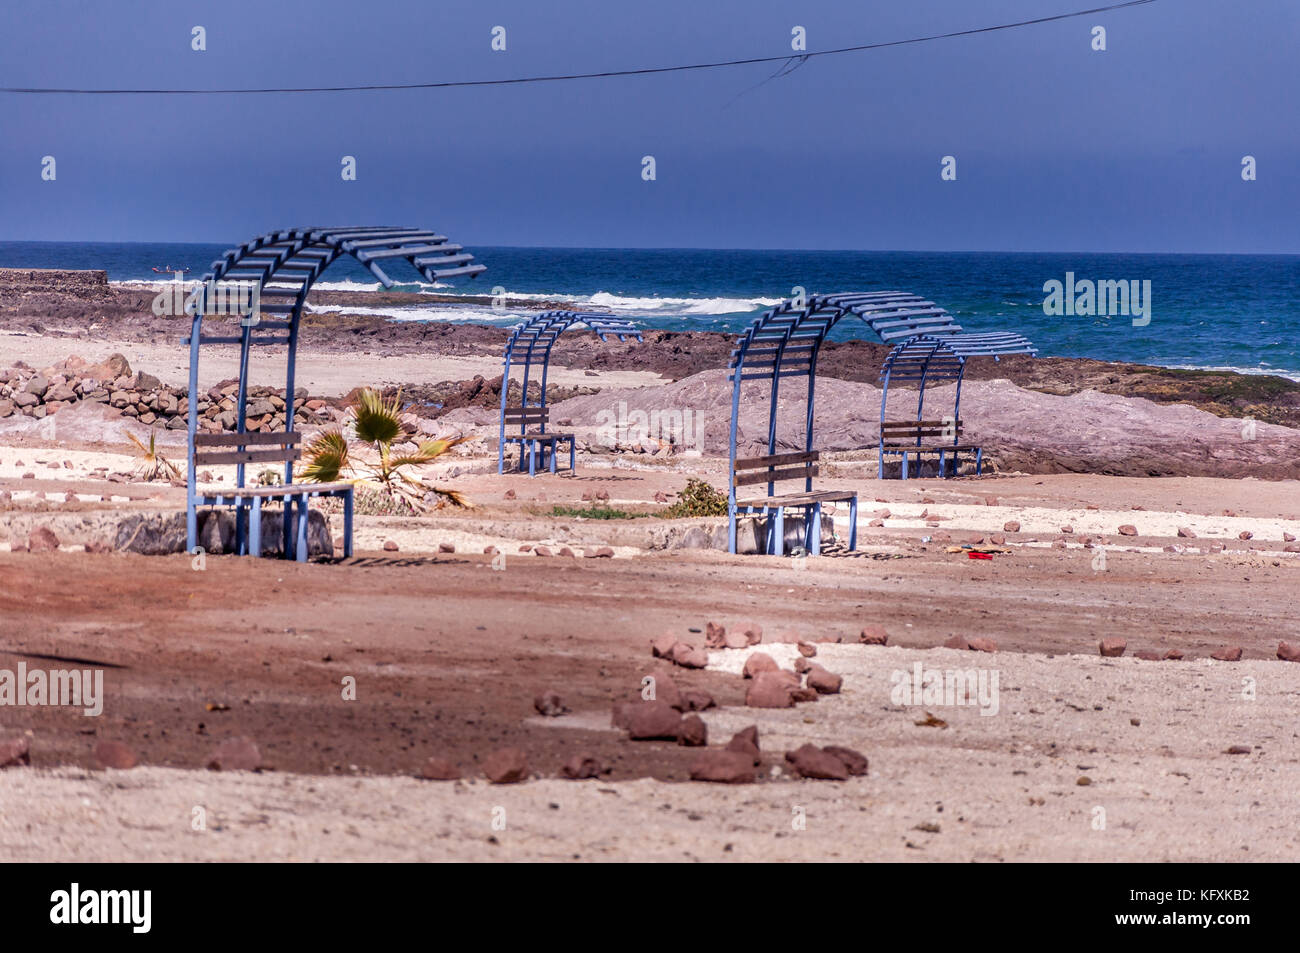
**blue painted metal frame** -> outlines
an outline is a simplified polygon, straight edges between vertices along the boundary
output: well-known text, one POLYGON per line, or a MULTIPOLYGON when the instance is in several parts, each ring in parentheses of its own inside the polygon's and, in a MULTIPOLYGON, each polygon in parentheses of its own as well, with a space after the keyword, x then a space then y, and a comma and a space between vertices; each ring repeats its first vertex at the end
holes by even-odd
MULTIPOLYGON (((474 256, 436 232, 412 227, 388 226, 289 228, 267 233, 226 252, 204 277, 185 309, 191 317, 191 334, 182 341, 190 347, 188 416, 187 551, 197 548, 197 507, 212 505, 233 505, 236 510, 236 537, 241 554, 250 548, 246 526, 252 509, 260 523, 260 504, 254 506, 249 498, 198 493, 194 443, 198 428, 198 364, 202 344, 240 344, 240 357, 236 412, 238 433, 246 433, 247 375, 252 346, 282 344, 288 347, 285 395, 286 431, 294 430, 294 387, 299 324, 309 290, 329 266, 345 253, 365 265, 387 289, 394 283, 379 262, 403 258, 429 282, 462 276, 473 277, 487 269, 474 261, 474 256), (257 313, 242 318, 240 335, 202 335, 202 324, 209 311, 209 295, 220 288, 218 282, 256 282, 257 313)), ((285 494, 284 552, 306 560, 307 499, 315 493, 305 488, 303 493, 285 494), (302 545, 298 547, 292 533, 295 521, 302 545), (297 500, 299 519, 289 519, 297 500)), ((345 546, 350 551, 352 512, 350 494, 345 497, 345 546)), ((236 488, 245 488, 245 464, 236 464, 236 488)), ((293 484, 293 461, 285 462, 285 486, 293 484)))
MULTIPOLYGON (((925 334, 908 339, 891 350, 882 365, 881 432, 878 453, 878 477, 884 479, 884 459, 886 454, 901 455, 900 477, 909 478, 909 455, 913 452, 897 446, 886 446, 883 431, 885 423, 890 383, 916 383, 918 387, 916 418, 918 425, 924 418, 923 410, 926 387, 931 384, 957 382, 952 415, 954 422, 960 420, 961 391, 967 359, 976 356, 992 356, 996 360, 1007 354, 1037 354, 1036 348, 1024 337, 1013 332, 925 334)), ((947 457, 941 447, 923 448, 922 436, 916 436, 918 474, 923 453, 939 453, 940 475, 947 475, 947 457)), ((976 475, 982 470, 982 448, 976 448, 976 475)), ((960 445, 960 434, 954 429, 953 446, 960 445)), ((954 466, 958 457, 954 451, 954 466)))
MULTIPOLYGON (((933 302, 909 291, 849 292, 787 300, 760 315, 737 340, 728 365, 733 388, 729 441, 729 551, 736 553, 737 503, 735 483, 737 433, 742 383, 748 380, 771 380, 767 454, 776 454, 777 415, 780 381, 788 377, 807 377, 806 452, 813 450, 816 367, 819 351, 831 329, 844 318, 855 315, 867 324, 885 343, 903 342, 922 335, 944 338, 963 337, 974 347, 978 338, 988 350, 979 353, 1026 353, 1014 348, 1025 339, 1008 333, 966 335, 950 314, 933 302)), ((819 505, 809 504, 803 507, 809 516, 819 515, 819 505)), ((767 482, 768 497, 776 496, 774 482, 767 482)), ((856 541, 856 525, 851 530, 851 549, 856 541)), ((805 482, 805 492, 811 492, 811 475, 805 482)))
MULTIPOLYGON (((612 335, 622 342, 629 339, 642 340, 642 332, 630 321, 608 314, 588 313, 563 310, 554 310, 541 313, 515 326, 505 346, 499 424, 498 473, 504 473, 504 452, 506 444, 516 442, 520 445, 519 470, 523 469, 526 445, 530 475, 535 475, 537 450, 549 447, 549 469, 556 473, 557 441, 545 438, 546 426, 544 419, 539 424, 540 429, 534 434, 529 434, 527 421, 521 421, 519 434, 506 437, 506 426, 509 377, 517 352, 523 351, 523 367, 521 408, 546 408, 550 354, 555 342, 562 333, 577 324, 584 324, 604 342, 612 335), (531 373, 539 364, 541 369, 540 398, 535 404, 529 404, 528 387, 531 373)), ((575 453, 573 443, 569 440, 570 470, 573 470, 575 453)))

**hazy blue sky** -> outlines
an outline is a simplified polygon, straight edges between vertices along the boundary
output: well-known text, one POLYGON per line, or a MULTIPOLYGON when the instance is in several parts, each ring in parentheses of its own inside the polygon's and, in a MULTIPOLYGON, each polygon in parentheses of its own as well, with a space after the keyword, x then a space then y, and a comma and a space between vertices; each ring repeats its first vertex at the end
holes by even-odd
MULTIPOLYGON (((480 89, 204 97, 97 97, 0 95, 0 239, 239 241, 276 226, 381 222, 434 226, 468 244, 681 247, 1300 252, 1300 136, 1298 118, 1300 3, 1295 0, 1160 0, 1148 6, 994 34, 811 60, 791 75, 754 88, 774 67, 480 89), (939 180, 943 155, 957 157, 957 182, 939 180), (1092 52, 1090 30, 1105 25, 1109 50, 1092 52), (1258 182, 1241 181, 1241 158, 1258 160, 1258 182), (339 176, 344 154, 358 159, 357 182, 339 176), (641 157, 656 157, 657 181, 641 180, 641 157), (41 158, 57 160, 57 181, 41 181, 41 158)), ((487 0, 463 3, 228 0, 212 3, 5 0, 0 9, 0 86, 285 86, 472 79, 676 64, 790 52, 791 27, 806 26, 809 51, 980 26, 1086 8, 1102 0, 709 0, 546 0, 487 0), (207 28, 207 52, 189 48, 194 25, 207 28), (492 52, 490 30, 507 28, 507 52, 492 52)))

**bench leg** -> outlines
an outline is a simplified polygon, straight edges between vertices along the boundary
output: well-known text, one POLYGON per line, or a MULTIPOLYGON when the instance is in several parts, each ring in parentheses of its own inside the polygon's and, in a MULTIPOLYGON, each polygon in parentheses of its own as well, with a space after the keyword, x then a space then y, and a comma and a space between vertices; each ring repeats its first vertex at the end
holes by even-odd
POLYGON ((808 528, 808 540, 806 546, 808 552, 815 556, 820 555, 821 535, 821 503, 814 503, 811 512, 812 521, 808 528))
POLYGON ((982 467, 982 448, 977 448, 976 453, 976 474, 978 477, 981 473, 982 467))
POLYGON ((857 515, 858 503, 855 495, 850 501, 849 551, 856 551, 858 513, 857 515))
POLYGON ((905 450, 901 455, 901 479, 907 480, 909 476, 909 454, 905 450))
POLYGON ((249 524, 249 543, 248 554, 254 557, 260 557, 262 552, 261 541, 261 510, 262 498, 254 497, 251 502, 251 508, 249 524))
POLYGON ((571 437, 569 440, 570 472, 576 471, 576 457, 575 440, 571 437))
POLYGON ((734 505, 729 508, 729 553, 736 554, 737 548, 737 514, 734 505))
POLYGON ((946 451, 941 449, 939 452, 939 474, 941 478, 948 478, 948 471, 946 459, 946 451))
POLYGON ((536 470, 536 457, 538 449, 536 441, 529 441, 529 473, 530 477, 535 476, 536 470))
POLYGON ((299 497, 296 533, 295 557, 298 562, 307 562, 309 554, 308 539, 309 515, 308 496, 304 494, 299 497))
POLYGON ((772 553, 779 556, 784 556, 784 507, 778 507, 775 514, 772 553))
POLYGON ((549 444, 549 469, 552 474, 557 473, 557 463, 558 441, 551 441, 549 444))
POLYGON ((354 506, 353 491, 350 489, 345 492, 343 500, 344 516, 344 558, 351 558, 353 554, 353 520, 354 506))

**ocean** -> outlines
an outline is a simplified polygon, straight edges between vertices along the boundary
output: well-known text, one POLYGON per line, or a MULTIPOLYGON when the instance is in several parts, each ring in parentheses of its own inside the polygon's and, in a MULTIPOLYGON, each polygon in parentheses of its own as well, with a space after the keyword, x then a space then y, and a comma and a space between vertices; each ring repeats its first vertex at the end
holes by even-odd
MULTIPOLYGON (((1082 357, 1193 369, 1223 369, 1300 378, 1300 256, 1150 255, 1123 254, 527 248, 475 246, 470 249, 489 270, 475 279, 429 285, 412 272, 399 290, 479 296, 471 303, 424 302, 400 307, 347 307, 348 311, 385 315, 395 320, 473 322, 510 326, 520 320, 524 311, 490 307, 495 287, 513 298, 562 301, 578 308, 608 311, 648 328, 740 333, 759 313, 801 288, 808 294, 898 289, 922 294, 950 311, 967 330, 1014 330, 1032 339, 1042 356, 1082 357), (1121 281, 1150 289, 1149 311, 1142 316, 1045 313, 1046 283, 1066 281, 1121 281)), ((229 246, 198 244, 0 242, 0 267, 106 269, 111 282, 155 284, 155 268, 190 268, 188 279, 200 278, 229 246)), ((348 257, 337 262, 315 288, 364 291, 382 290, 371 274, 348 257)), ((835 329, 836 339, 871 334, 861 323, 844 321, 835 329)))

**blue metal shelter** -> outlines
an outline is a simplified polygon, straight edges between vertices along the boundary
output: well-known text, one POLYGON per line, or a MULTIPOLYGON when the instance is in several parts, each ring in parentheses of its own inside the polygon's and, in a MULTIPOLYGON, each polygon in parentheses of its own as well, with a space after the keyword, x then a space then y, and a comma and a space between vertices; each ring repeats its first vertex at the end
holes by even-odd
MULTIPOLYGON (((736 552, 737 482, 737 437, 742 385, 745 381, 770 381, 767 454, 776 456, 778 411, 781 381, 787 377, 806 380, 807 407, 804 434, 807 453, 813 452, 816 364, 819 351, 830 331, 844 318, 854 316, 865 322, 885 343, 905 342, 922 335, 944 340, 956 336, 967 338, 971 348, 964 356, 976 353, 1026 353, 1027 340, 1010 333, 963 335, 961 327, 947 311, 919 295, 899 290, 818 295, 787 300, 760 315, 737 340, 729 365, 733 391, 729 441, 729 550, 736 552)), ((807 470, 805 493, 812 493, 812 469, 807 470)), ((767 497, 775 497, 774 482, 767 482, 767 497)))
MULTIPOLYGON (((301 315, 311 287, 341 255, 350 255, 366 267, 386 289, 395 283, 385 270, 390 262, 404 260, 429 282, 461 276, 473 277, 486 269, 474 256, 436 232, 413 227, 380 226, 295 228, 267 233, 226 252, 207 273, 185 309, 192 319, 191 334, 182 341, 190 347, 188 426, 190 448, 187 487, 187 549, 193 551, 197 544, 197 507, 205 505, 235 505, 240 552, 248 545, 243 530, 249 499, 241 494, 245 487, 245 462, 238 462, 235 493, 199 493, 194 449, 198 427, 200 394, 197 375, 202 344, 239 344, 240 352, 236 409, 238 434, 245 434, 249 356, 252 348, 259 345, 288 345, 284 416, 286 433, 293 433, 296 352, 301 315), (238 327, 213 334, 203 334, 203 318, 231 314, 232 289, 239 289, 233 300, 249 303, 249 310, 239 315, 238 327)), ((306 493, 301 495, 300 537, 306 530, 306 493)), ((284 466, 284 484, 293 484, 293 460, 288 458, 284 466)), ((289 518, 284 519, 285 553, 292 550, 289 518)), ((256 450, 241 455, 256 456, 256 450)))
MULTIPOLYGON (((610 314, 554 310, 541 313, 513 327, 505 347, 500 409, 498 473, 504 472, 504 448, 508 440, 506 436, 508 389, 512 364, 521 363, 523 368, 521 399, 521 409, 532 408, 546 409, 547 381, 552 348, 561 334, 576 324, 584 324, 604 342, 613 334, 621 343, 629 338, 642 341, 641 331, 629 321, 610 314), (539 400, 530 404, 528 394, 530 378, 539 366, 541 375, 539 400)), ((523 441, 530 421, 538 423, 540 435, 546 432, 546 414, 520 415, 520 433, 516 439, 521 442, 521 469, 523 460, 523 441)))

